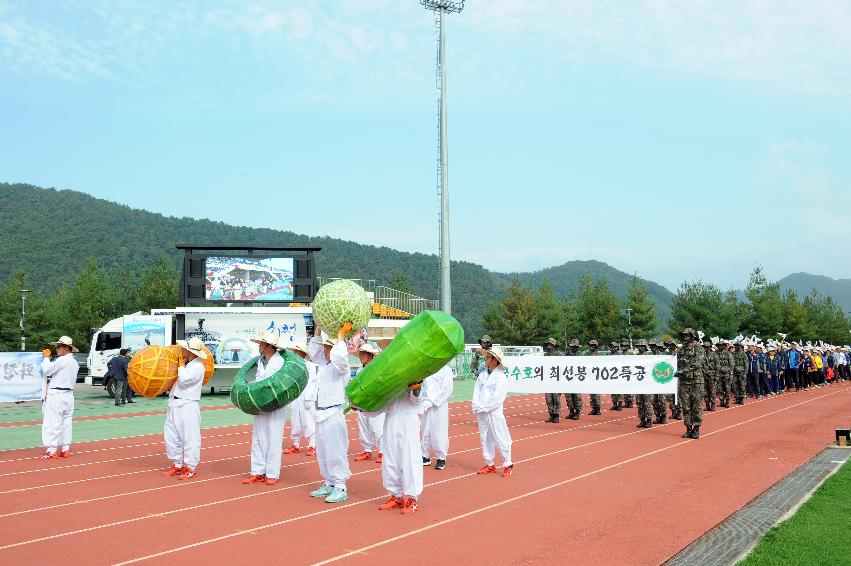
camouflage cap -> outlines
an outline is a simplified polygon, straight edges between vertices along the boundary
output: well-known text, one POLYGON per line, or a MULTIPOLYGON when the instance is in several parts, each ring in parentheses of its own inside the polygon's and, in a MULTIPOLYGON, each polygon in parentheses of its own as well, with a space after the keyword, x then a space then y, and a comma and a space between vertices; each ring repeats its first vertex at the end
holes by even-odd
POLYGON ((545 345, 549 344, 550 345, 554 346, 558 346, 558 342, 553 338, 551 337, 546 340, 545 345))
POLYGON ((580 345, 579 341, 576 339, 571 339, 568 345, 571 347, 579 347, 580 345))
MULTIPOLYGON (((648 344, 647 340, 643 339, 640 339, 635 342, 635 346, 638 347, 648 347, 649 344, 648 344)), ((652 340, 651 343, 653 342, 652 340)))
POLYGON ((672 340, 665 340, 663 343, 664 346, 668 346, 668 347, 677 345, 676 344, 676 342, 672 340))
POLYGON ((703 346, 706 347, 712 347, 713 344, 712 344, 711 340, 705 339, 702 343, 703 346))
POLYGON ((485 342, 488 342, 493 343, 493 341, 490 336, 486 334, 487 335, 483 335, 478 341, 478 342, 480 345, 485 342))
POLYGON ((588 346, 598 346, 599 344, 597 340, 596 339, 592 339, 587 342, 588 346))
POLYGON ((621 346, 624 347, 628 348, 630 347, 630 343, 628 340, 624 340, 622 339, 620 343, 621 346))
POLYGON ((617 349, 619 348, 619 344, 616 342, 610 342, 609 346, 613 349, 617 349))
POLYGON ((692 328, 689 327, 684 329, 679 333, 681 337, 688 336, 696 337, 697 335, 696 331, 692 328))

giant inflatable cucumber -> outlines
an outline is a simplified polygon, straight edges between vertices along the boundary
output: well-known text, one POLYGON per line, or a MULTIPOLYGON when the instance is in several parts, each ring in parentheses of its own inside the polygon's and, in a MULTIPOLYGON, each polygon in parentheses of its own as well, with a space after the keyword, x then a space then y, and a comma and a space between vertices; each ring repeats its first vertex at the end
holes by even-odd
POLYGON ((271 412, 287 405, 296 399, 304 390, 308 381, 308 372, 302 359, 288 350, 280 352, 284 359, 284 364, 281 369, 264 380, 247 382, 246 377, 250 370, 257 365, 259 357, 252 358, 238 372, 231 390, 231 399, 234 405, 247 414, 256 415, 265 412, 271 412))
POLYGON ((403 327, 389 345, 346 386, 346 394, 352 406, 367 411, 376 411, 381 409, 411 385, 418 383, 441 368, 464 350, 464 330, 452 316, 440 311, 423 311, 403 327))

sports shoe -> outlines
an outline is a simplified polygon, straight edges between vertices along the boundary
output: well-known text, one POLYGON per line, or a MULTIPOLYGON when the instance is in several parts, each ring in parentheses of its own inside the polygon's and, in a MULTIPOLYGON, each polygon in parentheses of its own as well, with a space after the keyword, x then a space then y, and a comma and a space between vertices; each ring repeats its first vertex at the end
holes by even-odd
POLYGON ((273 486, 277 484, 278 483, 278 479, 276 478, 266 478, 265 480, 265 484, 268 486, 273 486))
POLYGON ((427 457, 423 456, 422 458, 422 462, 423 466, 429 466, 431 463, 431 459, 427 457))
POLYGON ((383 458, 383 454, 382 452, 378 452, 377 457, 375 461, 375 463, 379 464, 382 463, 383 458))
POLYGON ((308 494, 312 497, 317 498, 324 498, 330 494, 333 490, 332 486, 325 484, 324 483, 321 487, 308 494))
POLYGON ((404 505, 401 512, 403 514, 412 514, 417 512, 418 508, 418 503, 416 499, 408 497, 410 498, 406 498, 404 505))
POLYGON ((361 453, 361 454, 354 458, 354 461, 364 461, 372 459, 372 453, 367 451, 365 451, 361 453))
POLYGON ((59 451, 56 451, 52 453, 46 452, 42 455, 42 459, 56 459, 60 457, 60 455, 59 451))
POLYGON ((404 506, 404 502, 401 498, 391 495, 389 499, 386 502, 379 506, 378 510, 389 510, 397 508, 400 508, 404 506))
POLYGON ((196 471, 184 465, 183 472, 179 477, 178 475, 178 479, 183 480, 189 479, 195 477, 196 473, 196 471))
POLYGON ((183 473, 183 466, 179 467, 173 464, 172 464, 171 468, 161 474, 165 477, 173 476, 177 476, 183 473))
POLYGON ((483 475, 485 474, 496 473, 497 470, 495 465, 486 465, 481 468, 481 469, 477 471, 477 474, 483 475))
POLYGON ((63 458, 68 458, 72 455, 70 455, 70 451, 66 450, 62 450, 64 451, 61 451, 60 456, 63 458))
POLYGON ((243 484, 249 484, 260 483, 267 479, 264 475, 251 475, 251 476, 247 478, 242 481, 243 484))
POLYGON ((295 454, 300 452, 300 448, 298 446, 292 445, 282 453, 287 454, 295 454))
POLYGON ((509 477, 512 475, 513 471, 513 465, 509 465, 511 466, 506 466, 503 468, 502 477, 509 477))
POLYGON ((325 503, 336 503, 348 500, 347 490, 337 487, 333 487, 332 491, 325 497, 325 503))
POLYGON ((305 455, 310 457, 315 456, 316 452, 316 451, 315 447, 311 447, 313 446, 309 447, 308 448, 305 455))
POLYGON ((446 463, 444 459, 438 459, 435 465, 435 469, 437 470, 441 470, 445 468, 446 464, 446 463))

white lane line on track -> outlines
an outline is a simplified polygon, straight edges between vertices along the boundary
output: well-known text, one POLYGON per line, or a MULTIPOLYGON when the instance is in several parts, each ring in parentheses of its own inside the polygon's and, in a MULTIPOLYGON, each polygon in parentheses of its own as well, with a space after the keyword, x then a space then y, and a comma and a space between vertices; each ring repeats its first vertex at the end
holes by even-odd
MULTIPOLYGON (((314 517, 370 502, 386 499, 387 495, 383 494, 377 497, 358 501, 264 525, 249 528, 236 532, 118 563, 113 566, 123 566, 163 556, 232 538, 251 532, 284 525, 297 521, 314 517)), ((473 513, 486 510, 583 478, 677 446, 688 444, 692 440, 682 440, 672 445, 560 482, 472 512, 457 516, 418 530, 348 552, 320 563, 321 564, 358 554, 368 550, 446 523, 463 518, 473 513)), ((585 444, 566 448, 560 450, 515 461, 515 464, 522 463, 572 451, 589 446, 637 434, 647 433, 650 429, 640 429, 631 432, 590 442, 585 444)), ((704 435, 708 436, 804 404, 839 392, 835 392, 795 404, 734 424, 704 435)), ((473 477, 478 474, 474 472, 426 484, 426 488, 462 479, 473 477)), ((526 440, 542 436, 547 436, 555 433, 547 433, 520 440, 526 440)), ((663 426, 670 426, 677 423, 671 422, 663 426)), ((624 420, 631 417, 623 417, 615 420, 624 420)), ((725 414, 729 410, 715 414, 725 414)), ((734 406, 730 410, 742 407, 734 406)), ((479 446, 471 450, 480 450, 479 446)), ((760 400, 748 405, 764 401, 760 400)))
MULTIPOLYGON (((274 493, 300 487, 316 485, 322 478, 305 483, 268 490, 252 494, 219 500, 196 505, 123 520, 34 539, 0 546, 0 551, 25 545, 74 535, 149 519, 216 505, 274 493)), ((616 419, 594 423, 575 428, 558 430, 514 440, 515 443, 569 432, 627 419, 627 416, 616 419)), ((452 456, 464 453, 481 450, 480 445, 469 449, 453 452, 452 456)), ((352 474, 357 475, 380 472, 381 468, 377 467, 372 469, 352 474)), ((589 445, 611 440, 619 437, 609 437, 587 444, 589 445)), ((447 480, 442 480, 428 485, 437 485, 456 478, 451 478, 447 480)), ((576 449, 584 446, 577 446, 570 449, 576 449)), ((646 429, 629 433, 642 432, 646 429)), ((378 500, 387 496, 381 495, 378 500)))
MULTIPOLYGON (((6 517, 41 511, 121 497, 182 486, 189 486, 199 483, 244 476, 245 472, 237 474, 231 474, 201 479, 191 482, 185 482, 152 488, 98 497, 86 500, 77 500, 70 502, 8 513, 0 515, 0 519, 6 517)), ((76 483, 152 471, 161 472, 162 468, 155 468, 96 478, 85 479, 67 483, 76 483)), ((35 486, 0 492, 0 494, 33 490, 52 487, 65 484, 49 484, 40 486, 35 486)), ((594 426, 601 424, 623 420, 627 417, 585 425, 572 429, 562 429, 546 434, 550 434, 594 426)), ((311 459, 295 464, 285 464, 281 469, 298 466, 315 462, 311 459)), ((478 435, 477 431, 459 434, 448 437, 451 439, 455 439, 467 436, 478 435)), ((209 461, 206 463, 211 463, 249 457, 246 455, 238 456, 209 461)), ((533 425, 538 422, 511 425, 509 428, 515 429, 533 425)), ((507 418, 527 415, 531 413, 521 413, 515 415, 507 414, 507 418)), ((357 451, 348 452, 348 456, 358 455, 357 451)), ((457 454, 462 452, 453 452, 457 454)))

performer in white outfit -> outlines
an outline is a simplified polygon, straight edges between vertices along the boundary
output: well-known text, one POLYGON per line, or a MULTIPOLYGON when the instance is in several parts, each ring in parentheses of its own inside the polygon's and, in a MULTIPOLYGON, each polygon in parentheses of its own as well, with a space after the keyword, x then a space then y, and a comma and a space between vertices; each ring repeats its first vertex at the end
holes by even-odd
POLYGON ((421 448, 419 434, 419 405, 420 385, 415 385, 405 391, 384 408, 385 418, 384 422, 382 476, 384 488, 391 494, 389 500, 379 507, 380 511, 401 508, 403 514, 414 514, 418 509, 420 496, 423 490, 423 467, 420 462, 421 448))
POLYGON ((199 403, 204 375, 204 367, 201 360, 207 357, 203 342, 197 337, 193 337, 189 341, 177 340, 186 363, 178 366, 178 378, 170 390, 164 432, 167 457, 172 463, 172 467, 162 474, 166 476, 176 476, 183 480, 194 477, 200 460, 201 440, 201 424, 199 403))
MULTIPOLYGON (((381 463, 383 455, 381 450, 385 416, 384 411, 372 412, 359 411, 357 415, 359 432, 359 438, 363 452, 353 459, 357 461, 372 460, 372 452, 377 452, 376 463, 381 463)), ((380 351, 378 347, 366 342, 358 350, 358 357, 365 368, 380 351)))
POLYGON ((502 362, 504 355, 500 348, 494 347, 490 350, 479 350, 485 357, 485 369, 478 375, 474 388, 472 402, 472 410, 476 414, 485 464, 477 473, 482 474, 496 473, 494 462, 495 448, 499 449, 504 461, 503 477, 509 477, 513 471, 511 448, 512 441, 503 412, 503 405, 508 389, 508 380, 503 370, 502 362))
POLYGON ((336 341, 329 339, 322 340, 318 326, 308 348, 310 360, 318 365, 318 385, 316 407, 316 436, 317 458, 324 482, 322 486, 310 493, 311 497, 322 498, 330 504, 348 500, 346 482, 351 475, 347 454, 349 443, 348 430, 343 413, 346 401, 345 387, 350 379, 349 353, 344 338, 346 332, 351 329, 351 323, 346 323, 339 333, 336 341))
POLYGON ((308 441, 307 456, 314 456, 316 452, 315 445, 315 406, 317 387, 317 365, 307 359, 308 347, 302 344, 297 344, 289 349, 304 360, 308 373, 308 383, 301 395, 289 406, 291 427, 290 436, 292 444, 284 453, 291 454, 299 453, 302 437, 308 441))
POLYGON ((419 409, 422 416, 421 424, 422 438, 421 450, 422 454, 422 465, 426 466, 431 464, 431 451, 434 451, 436 459, 435 469, 440 470, 445 468, 449 443, 448 426, 449 422, 448 411, 448 400, 452 394, 454 385, 452 369, 447 365, 434 374, 426 378, 422 383, 420 396, 419 409))
MULTIPOLYGON (((280 475, 284 430, 287 408, 282 407, 273 411, 261 413, 253 417, 251 457, 251 475, 242 481, 243 485, 264 482, 268 485, 276 485, 280 475)), ((260 356, 256 368, 255 382, 265 380, 281 369, 284 365, 284 359, 278 352, 278 336, 269 332, 263 332, 259 339, 251 339, 258 344, 260 356)))
POLYGON ((70 456, 70 446, 72 438, 72 420, 74 409, 74 389, 79 368, 79 364, 71 354, 79 351, 72 343, 72 338, 63 335, 57 342, 51 342, 56 348, 57 357, 55 361, 50 361, 50 349, 44 350, 45 357, 41 365, 43 375, 48 381, 45 388, 43 424, 42 429, 42 441, 45 451, 43 458, 47 459, 66 458, 70 456))

